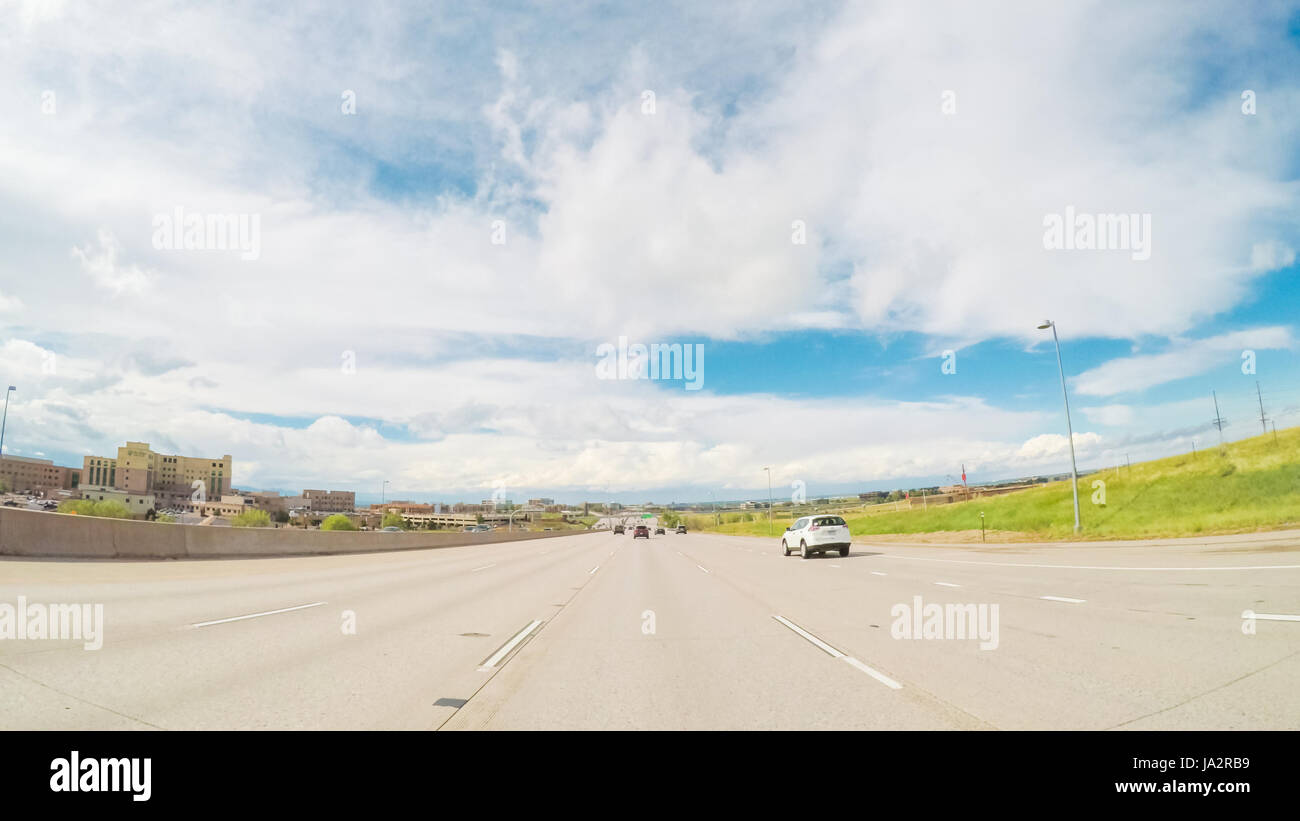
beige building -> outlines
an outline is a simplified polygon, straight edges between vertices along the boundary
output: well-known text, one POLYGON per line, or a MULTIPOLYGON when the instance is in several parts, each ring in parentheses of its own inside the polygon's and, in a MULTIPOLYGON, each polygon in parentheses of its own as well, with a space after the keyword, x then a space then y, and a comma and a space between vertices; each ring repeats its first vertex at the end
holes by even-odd
POLYGON ((2 456, 0 460, 0 482, 8 491, 38 493, 45 491, 76 489, 80 483, 80 470, 58 466, 50 460, 15 456, 2 456))
POLYGON ((352 513, 355 508, 355 491, 331 491, 306 489, 301 493, 306 506, 314 513, 352 513))
POLYGON ((98 502, 103 501, 115 501, 120 503, 124 506, 135 516, 143 516, 151 509, 156 509, 156 497, 152 494, 135 494, 118 490, 86 488, 82 490, 82 499, 98 502))
POLYGON ((116 458, 90 455, 84 458, 80 481, 83 486, 116 490, 136 494, 154 493, 169 502, 215 500, 230 492, 232 477, 232 457, 226 454, 220 458, 193 457, 156 453, 145 442, 128 442, 118 449, 116 458), (202 499, 194 499, 201 487, 202 499))

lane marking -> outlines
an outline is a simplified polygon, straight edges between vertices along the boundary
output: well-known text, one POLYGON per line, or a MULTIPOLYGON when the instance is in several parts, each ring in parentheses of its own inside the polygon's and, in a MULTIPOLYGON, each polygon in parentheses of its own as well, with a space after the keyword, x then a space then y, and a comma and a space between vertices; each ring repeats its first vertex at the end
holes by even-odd
POLYGON ((589 571, 589 575, 593 574, 599 569, 599 565, 598 565, 594 567, 589 571))
POLYGON ((707 574, 711 572, 710 571, 702 566, 697 564, 697 568, 698 568, 702 571, 707 574))
POLYGON ((825 652, 834 658, 843 660, 860 671, 865 673, 891 689, 902 689, 901 684, 855 658, 847 655, 780 615, 773 614, 773 618, 825 652))
POLYGON ((274 610, 209 621, 190 624, 191 627, 196 628, 254 618, 288 612, 321 606, 327 603, 323 601, 307 604, 274 610))
POLYGON ((960 587, 960 585, 951 583, 943 582, 934 582, 935 585, 956 588, 960 587))
POLYGON ((1254 613, 1251 618, 1258 620, 1289 621, 1293 621, 1300 622, 1300 615, 1274 614, 1270 614, 1254 613))
POLYGON ((821 640, 789 620, 781 616, 775 614, 771 617, 787 627, 835 658, 840 658, 845 655, 840 651, 821 640))
POLYGON ((882 576, 886 576, 887 574, 883 572, 875 571, 871 571, 872 575, 882 576))
POLYGON ((1086 600, 1074 598, 1045 595, 1039 597, 1040 599, 1067 603, 1085 603, 1086 600))
POLYGON ((841 565, 835 564, 831 564, 830 567, 838 568, 842 566, 841 565))
POLYGON ((539 620, 533 620, 491 656, 477 669, 482 672, 490 671, 523 640, 543 623, 539 620))
POLYGON ((901 689, 902 685, 894 680, 877 671, 853 657, 845 656, 844 660, 851 665, 892 689, 901 689))
POLYGON ((495 563, 475 568, 470 572, 478 572, 482 570, 488 569, 497 565, 495 563))
POLYGON ((1141 567, 1119 566, 1088 566, 1049 564, 991 562, 971 560, 958 560, 929 557, 917 557, 885 554, 883 558, 890 559, 937 562, 991 566, 1055 569, 1103 570, 1124 571, 1213 571, 1230 570, 1235 571, 1300 569, 1300 565, 1234 566, 1208 567, 1141 567))

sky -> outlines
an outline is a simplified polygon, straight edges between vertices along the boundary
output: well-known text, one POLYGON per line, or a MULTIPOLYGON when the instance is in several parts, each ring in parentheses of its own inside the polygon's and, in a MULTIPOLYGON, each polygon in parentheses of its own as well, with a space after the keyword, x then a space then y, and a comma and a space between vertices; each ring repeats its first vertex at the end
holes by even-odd
POLYGON ((972 482, 1069 471, 1069 441, 1049 318, 1057 324, 1080 469, 1157 457, 1215 444, 1213 390, 1231 440, 1260 433, 1260 400, 1269 425, 1300 425, 1300 266, 1300 7, 1295 3, 801 3, 360 4, 299 10, 263 4, 0 2, 0 380, 12 385, 4 452, 74 465, 133 440, 181 455, 233 456, 235 487, 297 491, 309 486, 433 502, 547 496, 566 501, 702 501, 766 496, 768 469, 778 498, 799 482, 809 495, 950 483, 964 465, 972 482), (610 349, 677 344, 692 353, 693 377, 649 379, 608 365, 610 349), (226 214, 244 233, 186 232, 226 214))

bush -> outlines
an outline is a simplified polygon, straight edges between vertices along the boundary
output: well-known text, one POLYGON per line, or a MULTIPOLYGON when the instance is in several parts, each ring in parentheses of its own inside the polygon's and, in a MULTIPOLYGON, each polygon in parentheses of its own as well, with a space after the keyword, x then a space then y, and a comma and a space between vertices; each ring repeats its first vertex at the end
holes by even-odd
POLYGON ((155 518, 155 522, 166 523, 175 523, 176 520, 175 517, 169 514, 158 514, 155 518))
POLYGON ((110 500, 98 501, 84 499, 80 500, 69 500, 60 503, 57 509, 59 513, 72 513, 78 515, 107 518, 128 519, 133 518, 131 511, 122 503, 110 500))
POLYGON ((270 527, 271 523, 270 516, 266 511, 254 509, 255 510, 248 510, 236 515, 231 518, 231 526, 236 527, 270 527))
POLYGON ((320 529, 324 531, 354 531, 358 530, 357 526, 345 515, 341 514, 335 514, 326 518, 321 524, 320 529))
POLYGON ((382 520, 381 527, 397 527, 405 529, 405 525, 400 514, 391 512, 385 514, 382 520))

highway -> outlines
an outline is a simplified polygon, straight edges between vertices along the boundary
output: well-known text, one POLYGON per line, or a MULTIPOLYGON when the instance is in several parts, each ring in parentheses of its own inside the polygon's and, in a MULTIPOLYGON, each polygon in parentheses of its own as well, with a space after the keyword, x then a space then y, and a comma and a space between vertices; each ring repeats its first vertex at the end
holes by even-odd
POLYGON ((533 541, 378 554, 254 560, 131 562, 0 560, 0 602, 103 603, 103 647, 91 651, 75 640, 0 640, 0 729, 1300 729, 1300 621, 1276 617, 1300 616, 1300 532, 1150 543, 951 547, 855 544, 849 557, 782 558, 776 540, 694 533, 641 539, 600 532, 533 541), (896 638, 896 607, 916 605, 972 605, 997 614, 995 648, 975 637, 896 638), (1242 630, 1245 610, 1259 614, 1252 635, 1242 630))

